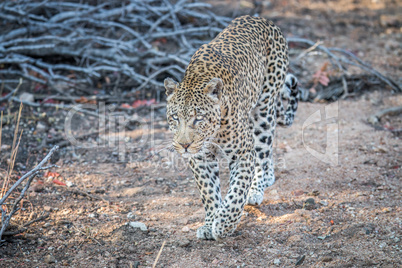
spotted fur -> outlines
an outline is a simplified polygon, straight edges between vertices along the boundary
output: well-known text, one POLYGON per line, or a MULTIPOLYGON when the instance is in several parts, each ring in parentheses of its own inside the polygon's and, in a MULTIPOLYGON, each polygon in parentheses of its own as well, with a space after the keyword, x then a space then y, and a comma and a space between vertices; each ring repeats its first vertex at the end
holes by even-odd
POLYGON ((298 79, 291 74, 287 74, 286 78, 285 83, 280 93, 280 97, 278 97, 277 106, 277 124, 283 126, 291 126, 293 122, 295 114, 297 110, 298 104, 300 97, 300 92, 298 86, 298 79), (287 101, 287 105, 286 110, 283 104, 283 101, 287 101))
MULTIPOLYGON (((167 119, 174 136, 172 144, 176 151, 189 160, 206 212, 205 224, 197 230, 197 237, 205 239, 218 239, 233 233, 241 217, 245 204, 261 204, 265 188, 275 182, 272 158, 272 147, 277 114, 285 118, 289 114, 280 110, 283 105, 279 94, 284 85, 288 63, 287 43, 279 28, 270 21, 258 17, 244 16, 232 21, 230 25, 208 44, 201 46, 191 59, 181 83, 177 83, 168 77, 165 81, 167 100, 167 119), (230 185, 226 197, 222 199, 220 190, 219 167, 216 156, 222 153, 229 162, 230 176, 230 185)), ((287 87, 293 89, 294 83, 287 87)))

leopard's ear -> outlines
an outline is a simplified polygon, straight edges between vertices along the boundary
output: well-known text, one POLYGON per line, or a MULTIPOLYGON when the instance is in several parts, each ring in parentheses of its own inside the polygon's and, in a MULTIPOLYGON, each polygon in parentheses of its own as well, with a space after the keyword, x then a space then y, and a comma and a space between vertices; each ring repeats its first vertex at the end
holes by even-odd
POLYGON ((212 78, 206 86, 204 90, 205 93, 210 95, 212 97, 218 99, 216 100, 220 100, 222 94, 223 84, 222 80, 219 78, 212 78))
POLYGON ((176 82, 171 78, 167 78, 164 80, 164 84, 166 91, 166 95, 168 96, 172 94, 177 88, 178 83, 176 82))

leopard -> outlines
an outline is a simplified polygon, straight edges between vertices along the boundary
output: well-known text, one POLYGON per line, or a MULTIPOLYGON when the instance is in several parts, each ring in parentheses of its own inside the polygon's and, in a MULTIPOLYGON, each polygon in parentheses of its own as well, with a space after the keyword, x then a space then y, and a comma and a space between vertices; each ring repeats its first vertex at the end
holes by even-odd
POLYGON ((246 15, 236 18, 210 42, 201 46, 192 56, 181 81, 177 82, 171 78, 165 78, 164 83, 167 103, 166 114, 169 127, 173 134, 171 145, 173 150, 187 160, 192 171, 205 211, 205 220, 203 225, 197 229, 197 238, 209 240, 218 240, 234 234, 246 205, 261 205, 265 189, 273 184, 275 180, 273 158, 273 141, 277 122, 286 127, 292 124, 298 101, 297 77, 287 73, 289 63, 287 42, 279 27, 271 21, 264 18, 246 15), (222 198, 219 171, 219 159, 225 159, 229 170, 229 184, 226 196, 222 198))

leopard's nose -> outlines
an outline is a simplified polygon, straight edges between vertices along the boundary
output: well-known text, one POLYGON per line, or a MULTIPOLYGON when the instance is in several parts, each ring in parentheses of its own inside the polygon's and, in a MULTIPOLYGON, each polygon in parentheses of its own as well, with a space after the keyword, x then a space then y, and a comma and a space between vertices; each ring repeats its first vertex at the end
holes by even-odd
POLYGON ((183 148, 187 150, 187 149, 191 144, 192 143, 187 143, 185 144, 179 143, 183 148))

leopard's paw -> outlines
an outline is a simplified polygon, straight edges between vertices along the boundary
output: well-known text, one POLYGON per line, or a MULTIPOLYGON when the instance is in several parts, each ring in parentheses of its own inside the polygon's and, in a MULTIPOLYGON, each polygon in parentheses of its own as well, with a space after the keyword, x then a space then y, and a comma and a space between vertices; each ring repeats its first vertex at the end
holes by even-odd
POLYGON ((208 240, 213 240, 214 238, 212 234, 212 228, 208 226, 204 225, 197 229, 197 238, 208 240))
POLYGON ((217 212, 214 220, 212 226, 212 235, 215 240, 220 240, 218 239, 224 238, 233 234, 236 229, 237 225, 240 220, 242 212, 239 212, 234 214, 229 210, 224 209, 220 208, 217 212))
POLYGON ((250 191, 248 197, 247 205, 260 205, 262 203, 263 199, 263 194, 257 191, 250 191))

